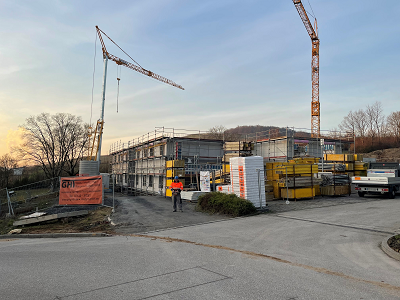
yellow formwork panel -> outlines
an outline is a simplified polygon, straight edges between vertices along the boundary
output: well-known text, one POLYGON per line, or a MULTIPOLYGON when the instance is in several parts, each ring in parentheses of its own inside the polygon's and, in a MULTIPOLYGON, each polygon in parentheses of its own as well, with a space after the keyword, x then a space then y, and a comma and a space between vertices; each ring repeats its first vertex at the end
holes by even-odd
POLYGON ((315 157, 303 157, 301 158, 295 158, 293 161, 298 164, 311 164, 318 163, 320 159, 321 158, 315 157))
POLYGON ((346 170, 352 171, 353 169, 354 171, 354 163, 347 163, 345 164, 346 166, 346 170))
POLYGON ((273 186, 273 192, 274 198, 280 198, 280 189, 278 185, 278 182, 274 181, 271 183, 269 184, 273 186))
POLYGON ((169 189, 166 190, 166 195, 167 197, 171 197, 172 195, 172 191, 169 189))
POLYGON ((275 174, 287 175, 286 174, 286 169, 288 175, 296 175, 307 174, 318 173, 318 165, 314 164, 303 165, 297 164, 294 164, 290 165, 286 165, 276 166, 275 170, 275 174))
POLYGON ((316 196, 320 196, 321 194, 321 189, 319 185, 315 186, 314 185, 315 195, 316 196))
POLYGON ((166 161, 166 168, 184 168, 185 166, 185 161, 183 160, 168 160, 170 161, 166 161))
POLYGON ((166 177, 169 178, 174 178, 175 176, 184 177, 185 175, 185 170, 183 169, 168 169, 166 173, 166 177))
POLYGON ((360 161, 356 161, 354 164, 354 170, 360 171, 367 170, 368 168, 368 163, 365 163, 360 161))
POLYGON ((357 170, 354 172, 355 176, 360 176, 364 177, 367 176, 367 170, 363 170, 359 171, 361 170, 357 170))
POLYGON ((354 154, 354 160, 357 161, 362 162, 363 160, 363 154, 354 154))
POLYGON ((353 162, 354 160, 354 155, 352 154, 325 154, 324 157, 325 161, 342 162, 353 162))
POLYGON ((223 164, 223 172, 226 173, 230 173, 230 165, 229 164, 225 164, 224 166, 223 164))
POLYGON ((285 198, 293 199, 310 198, 315 196, 315 188, 314 188, 308 187, 310 188, 304 188, 288 189, 288 190, 284 188, 282 189, 281 190, 281 194, 282 198, 287 199, 285 198), (287 196, 288 194, 288 198, 287 196))

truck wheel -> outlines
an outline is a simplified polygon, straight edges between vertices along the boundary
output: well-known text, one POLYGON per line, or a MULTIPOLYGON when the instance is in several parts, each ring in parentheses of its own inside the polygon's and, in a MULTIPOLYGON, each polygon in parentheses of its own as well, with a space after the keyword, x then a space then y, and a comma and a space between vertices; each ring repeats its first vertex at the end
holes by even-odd
POLYGON ((395 189, 393 188, 391 188, 389 192, 389 198, 391 199, 395 199, 396 193, 395 189))
POLYGON ((360 197, 364 197, 365 196, 365 192, 358 191, 358 196, 360 197))

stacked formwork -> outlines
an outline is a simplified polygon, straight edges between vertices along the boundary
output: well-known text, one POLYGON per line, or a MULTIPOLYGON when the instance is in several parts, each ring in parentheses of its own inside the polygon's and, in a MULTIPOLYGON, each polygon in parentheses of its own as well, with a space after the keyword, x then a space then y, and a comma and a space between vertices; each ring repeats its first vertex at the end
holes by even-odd
POLYGON ((318 194, 319 186, 319 181, 314 176, 314 174, 318 173, 318 165, 313 162, 302 161, 300 160, 295 162, 269 163, 266 164, 267 176, 267 185, 273 189, 274 198, 278 199, 283 198, 293 199, 312 198, 318 194))
POLYGON ((365 173, 367 165, 361 162, 357 161, 357 159, 362 159, 362 155, 352 154, 324 154, 324 163, 323 165, 325 173, 322 173, 321 176, 324 179, 321 188, 321 194, 330 196, 337 195, 351 195, 351 182, 350 178, 354 175, 357 169, 357 173, 365 168, 365 173), (328 171, 332 174, 327 173, 328 171))
MULTIPOLYGON (((166 186, 169 187, 172 183, 174 179, 175 175, 176 176, 180 177, 179 180, 183 185, 184 187, 185 185, 185 178, 184 180, 185 174, 185 161, 183 160, 171 160, 166 162, 166 178, 167 178, 166 182, 166 186)), ((166 189, 166 196, 168 197, 172 196, 172 192, 170 189, 166 189)))

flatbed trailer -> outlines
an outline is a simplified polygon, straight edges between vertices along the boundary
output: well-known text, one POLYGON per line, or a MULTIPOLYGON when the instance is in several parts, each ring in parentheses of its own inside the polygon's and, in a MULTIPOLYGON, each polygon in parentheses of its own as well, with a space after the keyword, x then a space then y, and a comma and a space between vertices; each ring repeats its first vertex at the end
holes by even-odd
POLYGON ((368 169, 367 174, 368 176, 357 177, 352 177, 352 182, 355 186, 355 189, 360 197, 364 197, 366 193, 367 194, 379 194, 386 195, 390 198, 395 198, 396 194, 400 189, 400 179, 399 174, 400 168, 398 163, 371 163, 370 169, 368 169))

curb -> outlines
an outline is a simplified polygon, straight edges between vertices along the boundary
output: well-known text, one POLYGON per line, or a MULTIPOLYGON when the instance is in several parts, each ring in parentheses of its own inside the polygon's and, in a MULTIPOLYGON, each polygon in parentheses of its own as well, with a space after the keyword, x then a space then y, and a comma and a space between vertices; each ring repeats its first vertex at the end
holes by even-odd
POLYGON ((389 239, 394 235, 390 235, 392 236, 385 237, 381 243, 381 248, 386 254, 392 258, 397 260, 400 261, 400 253, 393 250, 388 244, 388 239, 389 239))
POLYGON ((78 238, 87 237, 111 237, 112 235, 104 233, 50 233, 48 234, 10 234, 0 235, 0 239, 5 239, 32 238, 75 238, 80 237, 78 238))

